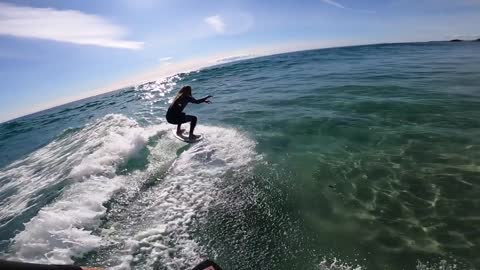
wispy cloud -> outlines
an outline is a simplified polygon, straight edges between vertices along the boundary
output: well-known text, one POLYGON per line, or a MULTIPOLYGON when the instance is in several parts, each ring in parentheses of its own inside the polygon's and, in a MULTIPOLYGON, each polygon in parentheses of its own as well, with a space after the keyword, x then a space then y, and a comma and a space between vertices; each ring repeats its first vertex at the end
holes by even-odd
POLYGON ((80 12, 73 10, 59 10, 51 8, 37 8, 24 6, 20 6, 4 3, 0 3, 0 35, 7 35, 25 38, 35 38, 63 42, 85 45, 91 45, 105 47, 129 49, 141 49, 143 46, 143 42, 132 41, 123 39, 126 34, 126 30, 119 26, 113 24, 101 17, 80 12))
POLYGON ((346 7, 341 4, 331 0, 321 0, 324 2, 331 5, 339 8, 346 9, 346 7))
POLYGON ((163 57, 158 59, 160 63, 161 62, 166 62, 173 59, 173 57, 163 57))
POLYGON ((224 33, 225 31, 225 26, 226 26, 223 20, 220 16, 221 15, 214 15, 216 16, 211 16, 204 19, 204 20, 215 32, 220 33, 224 33))
POLYGON ((321 0, 325 3, 334 6, 338 8, 349 10, 360 12, 367 13, 375 13, 375 11, 369 10, 355 9, 344 6, 344 5, 332 0, 321 0))
POLYGON ((239 55, 224 57, 217 60, 216 61, 216 62, 221 63, 225 63, 242 60, 252 58, 256 56, 257 55, 251 54, 242 54, 244 55, 239 55))

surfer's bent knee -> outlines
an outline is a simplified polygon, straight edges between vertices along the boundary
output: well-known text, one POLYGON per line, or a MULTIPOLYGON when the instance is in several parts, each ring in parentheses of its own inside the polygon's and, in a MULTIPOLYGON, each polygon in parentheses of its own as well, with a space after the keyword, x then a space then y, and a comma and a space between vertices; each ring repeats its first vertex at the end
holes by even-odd
POLYGON ((187 121, 192 123, 196 123, 198 119, 196 116, 191 115, 187 115, 186 118, 187 121))

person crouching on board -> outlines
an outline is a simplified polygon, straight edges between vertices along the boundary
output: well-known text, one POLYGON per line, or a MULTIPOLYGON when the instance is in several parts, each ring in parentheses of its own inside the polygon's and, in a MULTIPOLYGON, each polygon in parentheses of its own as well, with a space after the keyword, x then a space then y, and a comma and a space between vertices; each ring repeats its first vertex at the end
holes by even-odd
POLYGON ((197 121, 197 117, 192 115, 186 115, 183 111, 189 102, 197 104, 204 103, 211 103, 208 99, 213 96, 208 95, 208 96, 198 100, 192 97, 192 88, 189 86, 183 86, 179 91, 175 97, 172 103, 169 107, 167 112, 166 117, 168 123, 177 125, 177 130, 176 132, 178 136, 181 136, 183 132, 181 128, 181 124, 188 122, 190 122, 189 140, 195 140, 200 136, 194 135, 194 131, 197 121))

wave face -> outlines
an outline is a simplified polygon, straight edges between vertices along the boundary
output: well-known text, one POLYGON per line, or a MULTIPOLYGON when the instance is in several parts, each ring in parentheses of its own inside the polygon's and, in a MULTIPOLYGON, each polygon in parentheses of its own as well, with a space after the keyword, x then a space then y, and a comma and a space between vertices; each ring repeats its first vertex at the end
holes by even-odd
POLYGON ((478 213, 480 190, 480 96, 479 88, 480 48, 477 43, 422 43, 375 45, 299 52, 232 62, 143 84, 68 104, 0 125, 0 252, 2 257, 32 262, 69 263, 124 269, 189 269, 204 258, 214 259, 226 269, 479 269, 480 226, 478 213), (188 145, 174 138, 171 125, 165 122, 164 115, 176 91, 183 85, 192 85, 195 98, 213 93, 213 104, 189 105, 185 112, 199 117, 197 132, 203 135, 203 140, 188 145))

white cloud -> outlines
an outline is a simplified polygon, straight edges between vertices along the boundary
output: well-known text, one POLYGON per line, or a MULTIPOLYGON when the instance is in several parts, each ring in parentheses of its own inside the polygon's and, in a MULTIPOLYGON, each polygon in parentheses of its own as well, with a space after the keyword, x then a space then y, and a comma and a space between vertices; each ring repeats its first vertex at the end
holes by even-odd
POLYGON ((325 3, 336 7, 339 8, 353 11, 365 13, 375 13, 375 11, 368 10, 356 9, 350 8, 343 5, 335 1, 331 0, 321 0, 325 3))
POLYGON ((334 6, 340 8, 345 9, 346 7, 341 4, 331 0, 321 0, 326 3, 334 6))
POLYGON ((25 38, 34 38, 85 45, 92 45, 104 47, 131 49, 141 49, 143 46, 143 42, 132 41, 123 39, 126 33, 125 29, 111 23, 99 16, 87 14, 73 10, 59 10, 51 8, 38 8, 0 3, 0 35, 7 35, 25 38))
POLYGON ((173 59, 173 57, 163 57, 158 59, 160 63, 161 62, 166 62, 173 59))
POLYGON ((214 15, 216 16, 211 16, 204 19, 204 20, 215 32, 220 33, 224 33, 225 31, 225 24, 221 17, 218 15, 214 15))

